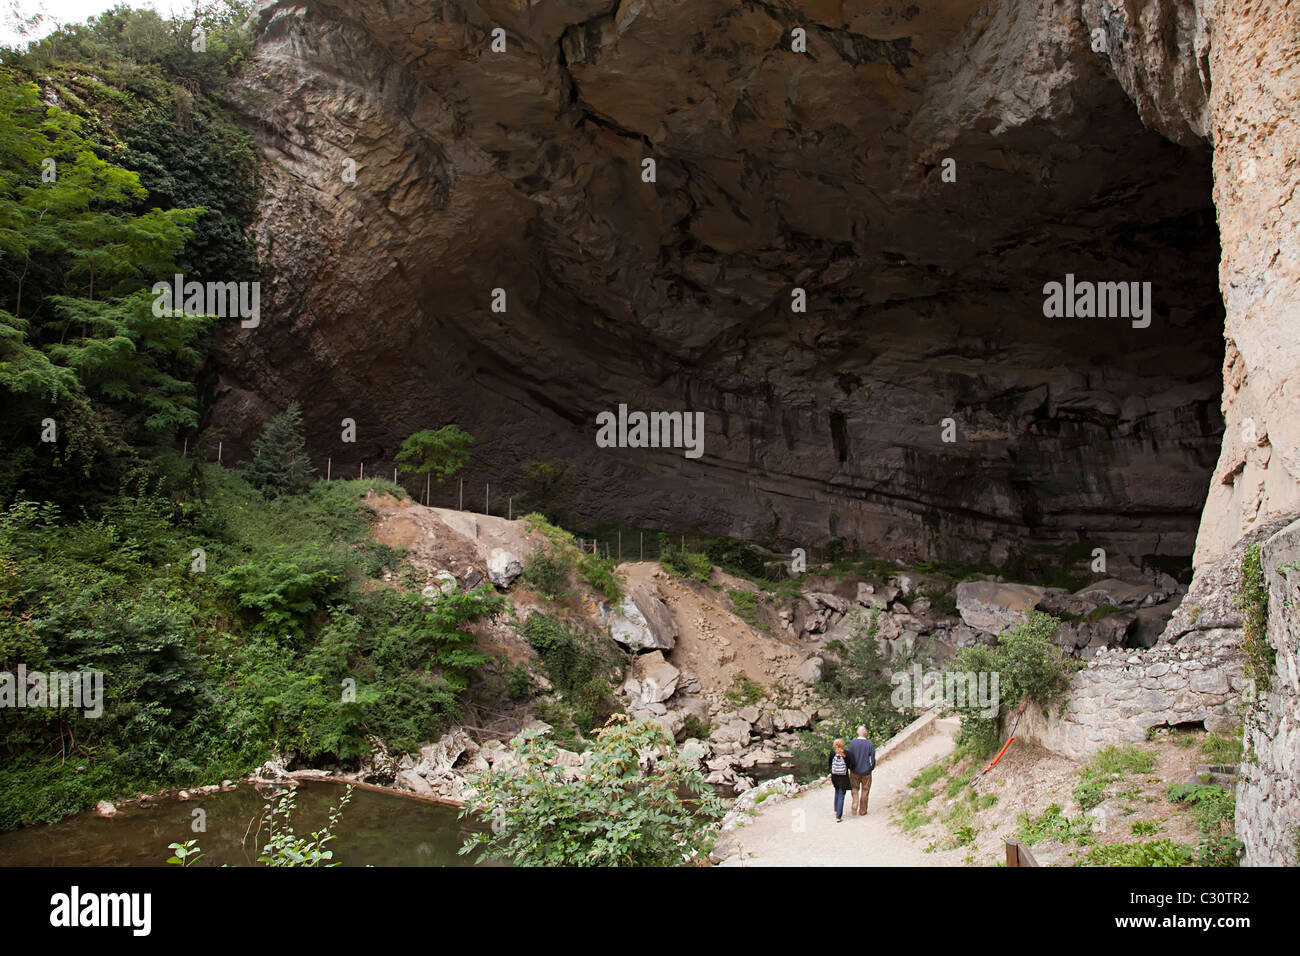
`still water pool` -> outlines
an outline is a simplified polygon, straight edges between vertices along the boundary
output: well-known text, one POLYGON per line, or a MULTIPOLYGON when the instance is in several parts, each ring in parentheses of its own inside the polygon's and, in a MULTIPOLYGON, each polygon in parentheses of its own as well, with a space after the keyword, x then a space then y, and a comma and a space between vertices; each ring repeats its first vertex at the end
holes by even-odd
MULTIPOLYGON (((123 806, 115 817, 104 818, 90 812, 50 825, 0 833, 0 866, 160 866, 172 854, 167 845, 195 839, 204 852, 197 865, 256 866, 257 848, 266 843, 266 828, 254 839, 270 791, 242 783, 235 790, 195 796, 190 801, 162 800, 152 806, 123 806), (192 832, 196 808, 205 811, 206 832, 192 832)), ((457 818, 458 810, 391 794, 357 788, 343 814, 334 839, 325 846, 343 866, 464 866, 470 862, 456 853, 470 831, 457 818)), ((326 824, 330 807, 342 799, 344 787, 335 783, 309 782, 298 785, 293 829, 301 837, 326 824)))

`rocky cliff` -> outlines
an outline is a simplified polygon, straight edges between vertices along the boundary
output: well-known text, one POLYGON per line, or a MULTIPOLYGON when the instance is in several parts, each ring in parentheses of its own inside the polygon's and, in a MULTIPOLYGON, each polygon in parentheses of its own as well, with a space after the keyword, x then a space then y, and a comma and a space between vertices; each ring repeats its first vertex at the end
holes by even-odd
POLYGON ((767 2, 632 0, 264 3, 240 103, 266 154, 267 193, 258 232, 266 268, 262 324, 224 340, 218 423, 238 453, 278 404, 303 398, 315 457, 337 469, 385 469, 409 432, 455 419, 480 439, 469 477, 508 487, 523 459, 565 456, 578 464, 587 515, 808 544, 839 536, 896 556, 1004 561, 1013 552, 1085 541, 1126 556, 1191 554, 1203 505, 1202 550, 1293 493, 1282 409, 1288 399, 1282 319, 1294 301, 1295 254, 1270 226, 1295 222, 1278 198, 1296 174, 1264 139, 1295 132, 1266 111, 1295 45, 1280 33, 1263 49, 1267 70, 1244 63, 1255 6, 1227 14, 1185 3, 948 0, 923 6, 842 0, 767 2), (595 415, 622 402, 634 409, 705 412, 704 457, 688 460, 679 449, 597 449, 595 415), (1072 275, 1083 281, 1152 283, 1150 326, 1117 318, 1045 318, 1043 285, 1072 275), (1225 348, 1214 197, 1224 235, 1225 348), (358 443, 339 443, 341 419, 357 421, 358 443), (1237 445, 1244 417, 1257 425, 1249 450, 1237 445), (1257 161, 1250 182, 1236 175, 1247 157, 1257 161))

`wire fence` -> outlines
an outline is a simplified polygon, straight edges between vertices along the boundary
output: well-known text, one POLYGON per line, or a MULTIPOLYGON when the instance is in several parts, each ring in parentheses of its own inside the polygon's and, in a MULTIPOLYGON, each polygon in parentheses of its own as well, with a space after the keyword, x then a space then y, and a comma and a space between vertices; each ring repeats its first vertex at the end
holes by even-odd
MULTIPOLYGON (((389 481, 401 487, 411 499, 422 505, 514 520, 524 517, 527 499, 505 485, 472 475, 439 482, 428 476, 420 478, 402 474, 397 462, 348 460, 326 456, 323 467, 317 465, 318 476, 326 481, 366 479, 389 481)), ((565 526, 574 536, 581 551, 620 561, 659 561, 668 550, 703 551, 714 536, 693 532, 668 532, 627 523, 611 523, 593 528, 579 520, 565 526)), ((223 467, 238 467, 229 457, 222 441, 196 443, 192 448, 186 439, 180 450, 183 456, 194 454, 223 467)))

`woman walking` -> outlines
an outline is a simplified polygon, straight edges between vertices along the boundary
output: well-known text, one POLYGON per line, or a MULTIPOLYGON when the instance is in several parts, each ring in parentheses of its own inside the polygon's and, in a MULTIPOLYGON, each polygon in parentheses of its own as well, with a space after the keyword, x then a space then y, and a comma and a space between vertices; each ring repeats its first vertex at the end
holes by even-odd
POLYGON ((842 814, 845 796, 850 787, 850 771, 849 758, 841 738, 836 738, 833 744, 834 749, 830 758, 830 767, 831 781, 834 787, 834 807, 837 823, 842 821, 842 814))

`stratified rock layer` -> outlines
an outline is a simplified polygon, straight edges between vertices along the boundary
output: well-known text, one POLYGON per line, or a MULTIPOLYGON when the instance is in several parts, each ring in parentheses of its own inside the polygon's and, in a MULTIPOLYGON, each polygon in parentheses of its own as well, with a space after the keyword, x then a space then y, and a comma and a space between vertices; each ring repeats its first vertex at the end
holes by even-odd
POLYGON ((952 1, 923 5, 635 0, 550 4, 315 1, 266 5, 241 100, 269 161, 260 236, 267 271, 261 327, 235 331, 223 342, 223 395, 216 414, 231 450, 247 446, 283 395, 304 398, 312 451, 338 474, 387 473, 400 441, 413 431, 455 420, 479 438, 466 486, 510 488, 524 459, 567 457, 583 478, 576 499, 587 514, 806 545, 839 536, 896 556, 1004 561, 1012 554, 1088 540, 1114 555, 1189 554, 1220 439, 1222 322, 1209 168, 1193 83, 1164 61, 1136 110, 1104 54, 1096 53, 1078 0, 952 1), (633 409, 705 412, 705 456, 695 461, 676 449, 597 449, 595 415, 622 402, 633 409), (1152 282, 1155 308, 1150 328, 1123 319, 1045 319, 1042 286, 1072 274, 1082 280, 1152 282), (339 443, 341 419, 356 419, 358 444, 339 443), (490 30, 505 29, 506 52, 492 53, 490 30), (791 50, 793 27, 806 30, 807 53, 791 50), (806 290, 807 312, 791 311, 793 289, 806 290), (494 289, 505 291, 506 312, 491 311, 494 289), (642 181, 643 160, 655 159, 655 182, 642 181), (945 159, 955 159, 956 182, 944 182, 945 159))

